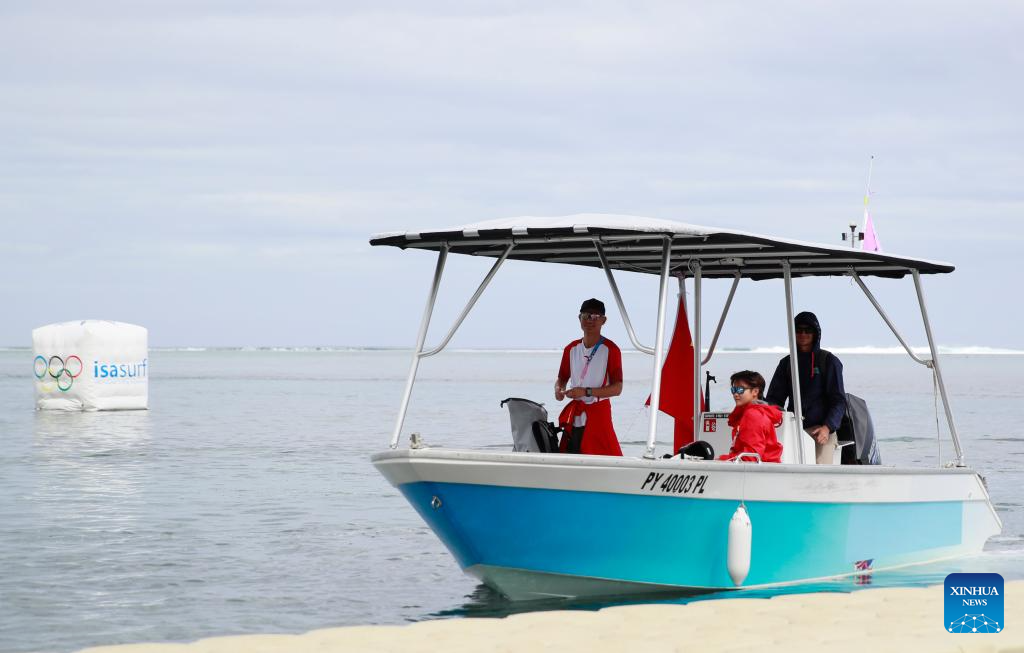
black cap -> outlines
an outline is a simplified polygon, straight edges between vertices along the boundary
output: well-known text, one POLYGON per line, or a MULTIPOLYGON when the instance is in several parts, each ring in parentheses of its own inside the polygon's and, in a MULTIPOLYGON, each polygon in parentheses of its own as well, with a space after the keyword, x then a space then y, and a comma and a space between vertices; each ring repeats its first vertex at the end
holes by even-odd
POLYGON ((603 302, 595 298, 590 298, 583 302, 580 308, 580 312, 587 312, 598 313, 601 315, 605 315, 605 306, 603 302))

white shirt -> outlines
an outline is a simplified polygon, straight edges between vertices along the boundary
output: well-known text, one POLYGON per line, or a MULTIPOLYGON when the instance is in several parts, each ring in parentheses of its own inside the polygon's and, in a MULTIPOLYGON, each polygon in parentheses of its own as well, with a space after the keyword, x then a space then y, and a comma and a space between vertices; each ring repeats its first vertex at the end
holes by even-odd
MULTIPOLYGON (((567 388, 580 387, 598 388, 607 385, 607 370, 609 350, 602 340, 595 352, 593 347, 586 347, 581 341, 569 351, 570 367, 570 379, 567 388), (588 366, 587 357, 591 357, 588 366)), ((579 414, 574 421, 574 426, 584 426, 586 422, 586 414, 579 414)), ((590 404, 601 400, 596 397, 583 397, 577 400, 590 404)))

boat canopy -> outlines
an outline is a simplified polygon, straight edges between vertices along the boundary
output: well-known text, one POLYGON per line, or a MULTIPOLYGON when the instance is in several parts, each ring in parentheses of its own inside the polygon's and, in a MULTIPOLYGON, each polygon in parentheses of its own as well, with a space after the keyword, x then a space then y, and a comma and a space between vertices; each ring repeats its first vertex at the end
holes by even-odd
POLYGON ((458 227, 410 232, 379 233, 371 237, 370 244, 437 251, 447 246, 448 252, 478 256, 602 267, 602 249, 609 268, 660 275, 664 238, 671 240, 672 274, 685 272, 692 262, 699 261, 704 278, 728 278, 771 279, 784 277, 784 263, 788 261, 793 277, 849 275, 852 271, 859 275, 900 278, 914 271, 923 274, 949 273, 955 269, 952 264, 902 256, 863 251, 849 247, 790 240, 722 228, 699 226, 666 220, 625 215, 595 214, 578 214, 558 217, 529 216, 485 221, 458 227))
MULTIPOLYGON (((438 251, 437 264, 390 447, 397 447, 420 360, 443 351, 506 258, 603 267, 631 342, 639 350, 654 356, 646 459, 654 456, 662 366, 669 276, 678 276, 681 292, 685 277, 691 276, 694 290, 692 335, 695 351, 701 351, 702 279, 729 276, 734 280, 706 358, 694 357, 693 412, 694 432, 699 432, 701 368, 711 357, 740 279, 782 279, 785 291, 787 332, 791 357, 796 358, 792 281, 794 276, 849 276, 857 283, 912 359, 932 370, 942 399, 959 466, 964 460, 927 313, 919 275, 953 272, 950 264, 834 246, 768 237, 756 234, 625 215, 581 214, 559 217, 518 217, 431 231, 384 233, 371 237, 370 244, 438 251), (453 252, 497 259, 449 331, 435 348, 425 349, 425 341, 448 253, 453 252), (860 277, 865 276, 901 278, 909 274, 913 278, 932 359, 928 361, 916 355, 860 277), (657 326, 654 347, 641 344, 634 331, 611 270, 615 269, 657 274, 660 278, 657 326)), ((794 414, 803 415, 796 365, 790 367, 794 414)), ((804 459, 803 440, 799 438, 800 460, 804 459)))

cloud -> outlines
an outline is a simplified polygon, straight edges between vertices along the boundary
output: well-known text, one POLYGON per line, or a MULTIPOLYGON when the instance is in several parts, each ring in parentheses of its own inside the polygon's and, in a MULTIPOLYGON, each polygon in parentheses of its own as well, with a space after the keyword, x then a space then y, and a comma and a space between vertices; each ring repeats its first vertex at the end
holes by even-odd
MULTIPOLYGON (((783 3, 461 2, 204 1, 71 3, 44 0, 0 6, 0 37, 8 54, 0 64, 0 215, 6 243, 0 298, 31 325, 48 312, 16 279, 41 251, 75 264, 75 284, 125 296, 148 283, 156 294, 201 293, 209 279, 234 286, 234 292, 188 306, 248 316, 244 341, 260 344, 294 326, 246 303, 272 296, 291 307, 343 293, 346 306, 381 320, 336 336, 345 344, 405 344, 393 307, 421 306, 419 283, 432 265, 425 256, 374 250, 365 245, 369 234, 523 214, 632 213, 835 243, 849 219, 859 219, 868 157, 876 154, 872 210, 886 248, 955 261, 960 269, 932 309, 957 324, 956 341, 969 344, 975 335, 963 315, 986 311, 985 295, 970 290, 1011 275, 1024 195, 1023 86, 1013 83, 1024 60, 1019 34, 1024 8, 1018 3, 783 3)), ((515 302, 555 302, 565 287, 543 283, 554 275, 587 285, 589 276, 509 266, 529 292, 503 286, 515 302)), ((986 345, 1022 346, 1021 335, 992 324, 986 345)), ((40 268, 29 285, 51 287, 67 282, 40 268)), ((0 343, 17 340, 25 325, 0 325, 0 343)), ((237 334, 211 322, 212 338, 223 341, 237 334)), ((481 316, 481 338, 499 321, 481 316)), ((156 306, 139 319, 167 320, 156 306)), ((316 344, 300 331, 293 342, 316 344)))

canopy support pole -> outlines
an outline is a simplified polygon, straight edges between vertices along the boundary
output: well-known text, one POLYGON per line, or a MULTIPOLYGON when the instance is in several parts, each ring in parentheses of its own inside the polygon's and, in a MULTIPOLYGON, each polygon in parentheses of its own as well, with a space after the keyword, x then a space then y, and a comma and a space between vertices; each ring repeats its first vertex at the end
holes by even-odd
POLYGON ((941 396, 951 436, 957 455, 957 467, 965 467, 964 456, 961 446, 939 361, 937 348, 935 344, 926 307, 919 271, 912 268, 912 273, 932 360, 931 364, 941 396))
POLYGON ((700 373, 701 369, 701 333, 702 299, 702 268, 699 261, 692 261, 691 268, 693 272, 694 288, 694 310, 692 338, 694 367, 693 372, 693 431, 695 440, 700 431, 701 407, 700 397, 701 385, 700 373))
POLYGON ((616 282, 615 281, 602 244, 595 238, 594 244, 602 266, 606 274, 608 282, 624 323, 629 339, 637 350, 647 354, 655 354, 655 349, 644 345, 640 343, 636 335, 628 315, 616 282))
POLYGON ((656 440, 656 431, 660 397, 662 365, 663 363, 665 322, 670 261, 671 257, 671 239, 666 236, 663 240, 658 310, 652 384, 650 404, 650 412, 648 436, 644 459, 653 459, 656 440))
POLYGON ((719 321, 716 330, 709 346, 709 351, 707 355, 702 361, 701 365, 706 365, 711 359, 715 349, 734 296, 736 290, 742 274, 737 270, 733 283, 726 301, 719 321))
POLYGON ((899 342, 913 360, 927 367, 932 367, 930 362, 917 356, 898 331, 889 317, 871 292, 855 270, 851 269, 850 273, 855 282, 858 284, 884 321, 889 327, 899 342))
POLYGON ((782 262, 786 298, 787 332, 790 355, 790 370, 792 390, 791 394, 798 432, 797 436, 799 460, 802 464, 805 459, 804 454, 805 441, 803 423, 802 401, 799 380, 799 372, 798 351, 796 347, 793 301, 791 267, 788 260, 782 262))
POLYGON ((439 345, 429 351, 424 352, 419 356, 424 357, 434 356, 445 348, 473 307, 501 266, 510 254, 514 247, 514 243, 508 245, 502 254, 495 262, 490 270, 481 283, 478 288, 465 307, 448 333, 439 345))
POLYGON ((423 348, 441 280, 448 252, 448 245, 443 245, 439 251, 432 286, 422 318, 410 369, 399 410, 397 419, 390 443, 390 448, 395 449, 398 443, 405 418, 423 348))
POLYGON ((441 280, 448 252, 448 246, 444 245, 440 250, 431 289, 421 323, 416 345, 396 424, 389 444, 392 449, 397 448, 416 376, 420 359, 435 355, 445 348, 461 325, 514 247, 514 243, 510 243, 495 262, 447 334, 438 346, 428 351, 424 351, 424 345, 441 280))

